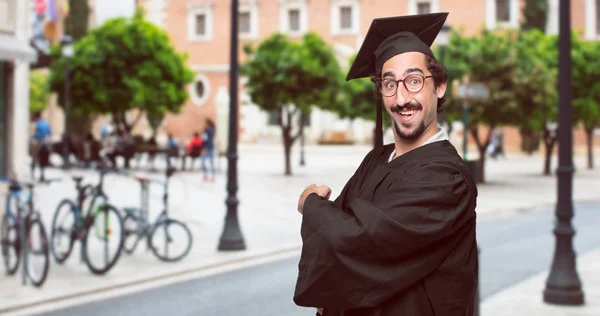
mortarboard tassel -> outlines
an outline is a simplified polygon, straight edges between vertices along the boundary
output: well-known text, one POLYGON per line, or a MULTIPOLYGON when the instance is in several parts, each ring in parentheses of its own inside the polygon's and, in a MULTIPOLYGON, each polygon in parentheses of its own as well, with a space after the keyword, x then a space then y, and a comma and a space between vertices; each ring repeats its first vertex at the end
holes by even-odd
POLYGON ((383 145, 382 114, 382 110, 381 100, 378 100, 377 105, 377 114, 375 132, 375 152, 377 155, 381 155, 383 151, 383 145))

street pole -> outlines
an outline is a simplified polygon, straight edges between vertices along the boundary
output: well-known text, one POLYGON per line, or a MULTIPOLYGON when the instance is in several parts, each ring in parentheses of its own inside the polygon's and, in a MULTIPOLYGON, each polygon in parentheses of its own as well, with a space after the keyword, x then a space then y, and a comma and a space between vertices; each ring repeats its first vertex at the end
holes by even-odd
POLYGON ((69 114, 70 92, 70 68, 69 62, 70 57, 66 56, 65 59, 65 73, 64 96, 64 116, 63 151, 63 169, 70 169, 69 152, 69 114))
POLYGON ((230 74, 229 83, 230 99, 228 162, 228 182, 227 186, 228 196, 226 200, 227 212, 225 219, 224 227, 218 248, 220 250, 242 250, 246 249, 244 239, 239 224, 237 212, 237 208, 239 201, 236 195, 238 189, 237 176, 237 161, 238 157, 237 152, 238 128, 238 0, 232 0, 231 5, 231 37, 230 60, 230 74))
POLYGON ((559 125, 558 129, 559 147, 559 166, 557 170, 558 184, 558 195, 556 211, 557 222, 554 232, 556 241, 554 255, 551 269, 543 295, 545 303, 564 305, 584 305, 584 296, 580 280, 576 268, 576 257, 573 247, 573 236, 575 232, 571 222, 573 215, 572 186, 572 177, 574 170, 572 159, 571 94, 571 6, 569 0, 560 0, 559 65, 559 125))
POLYGON ((300 166, 305 166, 304 151, 304 130, 305 120, 305 116, 304 112, 301 112, 301 124, 300 129, 301 127, 300 144, 301 145, 300 152, 300 166))
POLYGON ((468 102, 465 98, 465 100, 463 100, 463 110, 462 114, 463 126, 463 160, 467 161, 468 143, 468 102))

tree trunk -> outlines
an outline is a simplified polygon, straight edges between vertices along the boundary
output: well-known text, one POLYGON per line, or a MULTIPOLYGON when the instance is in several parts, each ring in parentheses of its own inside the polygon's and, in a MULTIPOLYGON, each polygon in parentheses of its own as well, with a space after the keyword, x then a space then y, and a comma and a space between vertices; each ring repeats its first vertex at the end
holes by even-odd
POLYGON ((290 127, 289 125, 287 126, 282 126, 282 134, 284 146, 285 171, 284 175, 289 176, 293 175, 292 174, 291 169, 291 163, 290 159, 292 143, 291 138, 290 131, 290 127))
POLYGON ((594 127, 590 128, 586 127, 585 130, 587 138, 588 164, 588 169, 593 169, 593 135, 594 127))
POLYGON ((556 135, 552 136, 550 132, 547 128, 544 128, 543 135, 545 151, 545 159, 544 170, 543 175, 551 175, 551 159, 553 151, 554 146, 556 143, 557 137, 556 135))
POLYGON ((491 124, 489 128, 487 135, 484 141, 481 141, 479 137, 479 130, 477 124, 470 129, 472 137, 473 137, 476 143, 480 157, 479 162, 477 169, 477 178, 479 183, 485 183, 485 177, 484 173, 485 167, 485 156, 487 147, 489 146, 491 134, 495 128, 495 124, 491 124))

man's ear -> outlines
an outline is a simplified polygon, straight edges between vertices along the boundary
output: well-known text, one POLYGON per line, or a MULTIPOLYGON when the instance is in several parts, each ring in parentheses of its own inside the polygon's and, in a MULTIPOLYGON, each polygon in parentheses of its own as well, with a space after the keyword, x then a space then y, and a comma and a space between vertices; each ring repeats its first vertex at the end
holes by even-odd
POLYGON ((445 94, 447 86, 447 82, 442 82, 444 83, 440 83, 437 88, 436 91, 438 99, 441 99, 445 94))

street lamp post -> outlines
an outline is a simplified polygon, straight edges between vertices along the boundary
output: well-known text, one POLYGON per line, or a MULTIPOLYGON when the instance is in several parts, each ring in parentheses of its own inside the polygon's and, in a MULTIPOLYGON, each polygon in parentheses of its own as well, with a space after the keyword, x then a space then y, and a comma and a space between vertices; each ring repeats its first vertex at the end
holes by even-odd
POLYGON ((242 250, 246 249, 244 240, 238 220, 237 209, 239 202, 236 194, 238 189, 237 176, 237 161, 238 157, 237 152, 238 128, 238 0, 232 0, 231 5, 231 37, 230 60, 230 68, 229 89, 230 93, 229 130, 228 163, 228 182, 227 186, 228 196, 226 200, 227 212, 225 219, 224 227, 218 248, 220 250, 242 250))
POLYGON ((64 97, 64 122, 63 145, 63 168, 66 169, 70 168, 69 153, 70 155, 69 146, 69 114, 70 92, 70 60, 73 55, 73 47, 72 43, 73 41, 71 35, 64 35, 61 41, 62 50, 62 54, 65 60, 64 97))
POLYGON ((576 268, 576 257, 573 247, 573 237, 575 233, 571 223, 573 215, 572 186, 572 177, 574 170, 572 159, 571 100, 571 6, 569 0, 560 0, 559 62, 559 125, 558 129, 559 147, 559 166, 557 170, 558 184, 557 188, 558 194, 556 212, 557 222, 554 232, 556 241, 553 260, 550 272, 543 295, 544 301, 551 304, 568 305, 584 305, 584 296, 580 280, 576 268))
POLYGON ((305 113, 301 110, 301 123, 300 130, 301 128, 300 143, 300 166, 305 166, 304 143, 305 139, 304 132, 306 117, 305 113))

